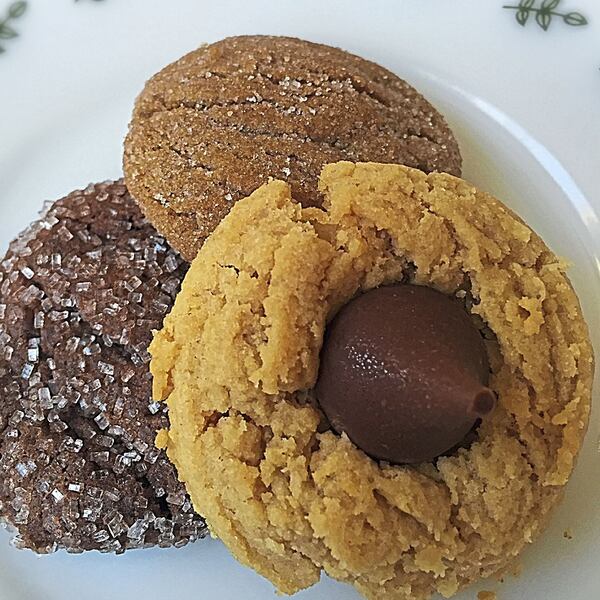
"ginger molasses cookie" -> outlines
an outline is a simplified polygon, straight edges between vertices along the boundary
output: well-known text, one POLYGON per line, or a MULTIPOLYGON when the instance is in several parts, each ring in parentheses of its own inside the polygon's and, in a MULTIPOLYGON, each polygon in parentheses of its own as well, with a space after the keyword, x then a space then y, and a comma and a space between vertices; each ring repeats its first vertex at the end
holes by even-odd
POLYGON ((51 205, 41 217, 11 244, 0 269, 0 516, 18 529, 17 545, 45 554, 61 547, 73 552, 95 549, 114 552, 136 547, 182 545, 205 534, 205 523, 196 515, 172 464, 154 445, 155 432, 168 423, 164 406, 152 401, 147 348, 153 329, 159 328, 174 299, 188 266, 144 218, 121 182, 94 184, 51 205))
POLYGON ((540 532, 570 475, 587 426, 593 370, 592 348, 577 298, 558 259, 529 227, 498 201, 464 181, 445 174, 427 174, 404 166, 342 163, 326 166, 320 180, 324 208, 302 208, 285 182, 273 181, 235 205, 202 248, 187 274, 173 308, 151 346, 155 398, 169 404, 171 429, 160 437, 196 505, 201 507, 212 531, 225 542, 238 559, 270 579, 282 592, 291 593, 317 582, 322 572, 351 583, 369 599, 426 599, 436 592, 448 597, 467 584, 502 569, 540 532), (352 365, 354 385, 363 386, 369 409, 397 422, 399 437, 414 428, 438 427, 441 434, 427 448, 412 436, 395 448, 371 431, 364 435, 352 411, 361 410, 355 389, 344 388, 351 376, 342 373, 337 391, 330 370, 343 368, 352 365), (415 352, 409 357, 396 354, 386 331, 386 316, 397 337, 406 329, 415 352), (335 394, 344 396, 352 409, 349 415, 335 394), (407 325, 403 328, 389 317, 392 313, 407 325), (399 393, 392 398, 387 390, 395 386, 399 393), (328 374, 320 373, 326 359, 328 374))
POLYGON ((438 171, 460 175, 461 159, 456 141, 443 117, 411 86, 385 68, 339 49, 292 38, 261 36, 239 36, 201 47, 163 69, 148 82, 136 102, 125 146, 124 169, 127 186, 153 224, 188 260, 192 260, 204 240, 238 200, 248 195, 271 176, 291 183, 294 199, 305 206, 319 206, 323 200, 316 184, 322 165, 339 160, 393 162, 419 168, 427 172, 438 171))

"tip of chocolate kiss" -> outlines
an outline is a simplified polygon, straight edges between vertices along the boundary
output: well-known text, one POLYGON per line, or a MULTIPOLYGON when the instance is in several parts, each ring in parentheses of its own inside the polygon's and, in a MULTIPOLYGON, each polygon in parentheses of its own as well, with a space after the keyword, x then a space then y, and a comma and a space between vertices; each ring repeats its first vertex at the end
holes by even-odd
POLYGON ((493 391, 486 387, 484 387, 476 393, 472 406, 472 411, 479 416, 483 417, 488 414, 494 409, 496 402, 496 397, 493 391))

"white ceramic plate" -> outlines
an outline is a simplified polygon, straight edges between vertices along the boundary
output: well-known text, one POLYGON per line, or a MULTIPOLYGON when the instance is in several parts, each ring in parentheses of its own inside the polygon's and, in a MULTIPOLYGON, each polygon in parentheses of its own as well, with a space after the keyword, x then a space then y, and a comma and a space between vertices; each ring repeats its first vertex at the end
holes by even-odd
MULTIPOLYGON (((441 0, 293 1, 109 0, 29 0, 26 12, 6 24, 20 36, 9 40, 10 30, 0 28, 0 137, 0 251, 33 218, 45 199, 55 199, 89 182, 120 176, 121 146, 133 101, 147 76, 201 43, 240 33, 288 34, 343 47, 388 66, 420 89, 444 112, 458 137, 463 152, 465 177, 504 200, 532 225, 556 252, 572 260, 571 277, 580 295, 598 352, 600 348, 600 199, 597 182, 600 163, 600 4, 595 0, 561 0, 551 13, 538 14, 543 0, 536 0, 529 11, 501 6, 519 4, 519 0, 441 0), (524 27, 516 21, 529 15, 524 27)), ((96 554, 71 556, 61 553, 41 558, 9 546, 9 534, 0 532, 0 600, 128 600, 134 597, 154 600, 177 597, 209 600, 260 599, 273 597, 272 586, 251 571, 238 565, 218 541, 202 541, 180 550, 142 550, 117 557, 96 554)), ((523 554, 521 576, 503 581, 487 581, 464 592, 459 599, 474 598, 478 589, 497 590, 501 599, 590 600, 600 597, 600 410, 595 409, 583 452, 564 499, 541 539, 523 554)), ((320 584, 296 596, 305 600, 359 598, 351 588, 324 578, 320 584)), ((8 10, 11 0, 0 0, 0 19, 8 10)))

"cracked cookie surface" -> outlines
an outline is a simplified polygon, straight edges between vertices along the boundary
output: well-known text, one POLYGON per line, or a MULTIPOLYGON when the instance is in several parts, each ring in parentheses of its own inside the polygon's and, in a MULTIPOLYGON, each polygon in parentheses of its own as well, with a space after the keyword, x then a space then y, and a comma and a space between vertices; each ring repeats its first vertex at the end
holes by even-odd
POLYGON ((352 584, 369 599, 424 599, 437 592, 449 597, 468 583, 501 570, 539 533, 569 478, 588 423, 593 365, 592 351, 579 303, 560 262, 537 235, 500 202, 461 179, 392 165, 338 163, 324 168, 320 181, 324 208, 304 208, 292 201, 289 186, 274 180, 237 204, 197 254, 172 310, 151 346, 155 398, 168 400, 172 428, 162 439, 190 494, 213 530, 239 559, 273 581, 280 590, 289 594, 318 581, 321 571, 352 584), (483 422, 469 447, 416 466, 392 466, 371 460, 352 443, 330 431, 312 396, 324 328, 336 311, 358 293, 383 284, 408 281, 469 299, 466 306, 484 333, 492 371, 490 385, 499 398, 495 412, 483 422))
POLYGON ((338 49, 293 38, 242 35, 199 48, 170 65, 150 79, 137 100, 125 145, 124 170, 128 187, 154 225, 188 260, 192 260, 204 240, 238 200, 248 195, 271 176, 291 183, 294 198, 306 206, 320 204, 322 198, 316 187, 322 165, 340 160, 392 162, 405 164, 427 171, 441 171, 460 176, 461 160, 457 144, 443 117, 411 86, 381 66, 338 49))
POLYGON ((196 514, 171 462, 154 445, 155 431, 168 423, 165 408, 152 400, 147 348, 152 330, 160 326, 173 301, 188 266, 143 216, 122 182, 105 182, 75 192, 48 207, 44 214, 12 243, 0 267, 0 516, 18 529, 17 545, 45 554, 61 547, 73 553, 91 549, 117 553, 129 548, 182 545, 206 534, 205 522, 196 514))

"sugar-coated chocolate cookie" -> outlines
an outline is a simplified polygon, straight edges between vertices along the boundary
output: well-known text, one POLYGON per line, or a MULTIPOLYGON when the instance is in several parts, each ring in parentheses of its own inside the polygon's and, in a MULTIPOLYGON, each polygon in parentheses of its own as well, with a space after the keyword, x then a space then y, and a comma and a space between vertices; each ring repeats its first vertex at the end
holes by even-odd
MULTIPOLYGON (((564 272, 564 266, 536 234, 500 202, 464 181, 446 174, 429 174, 400 165, 342 163, 326 166, 319 181, 326 209, 304 208, 293 202, 288 184, 275 180, 238 203, 202 247, 186 276, 172 310, 150 347, 155 399, 168 401, 171 427, 160 440, 210 527, 240 560, 267 577, 283 592, 292 593, 318 581, 321 571, 352 584, 369 599, 423 600, 438 592, 447 598, 472 581, 503 569, 541 532, 571 473, 588 423, 593 372, 593 352, 577 298, 564 272), (332 432, 318 407, 313 389, 319 373, 319 355, 328 321, 358 294, 388 283, 426 285, 463 302, 475 327, 484 334, 490 372, 488 385, 498 399, 494 411, 486 415, 470 442, 437 458, 412 465, 374 461, 345 435, 332 432)), ((379 377, 405 377, 365 353, 361 364, 379 377)))
POLYGON ((195 512, 171 462, 154 445, 156 431, 168 424, 165 407, 152 401, 147 348, 154 329, 159 328, 179 289, 188 266, 144 218, 122 182, 106 182, 77 191, 51 205, 33 225, 12 242, 0 268, 0 516, 18 530, 17 545, 45 554, 61 547, 73 553, 94 549, 118 553, 130 548, 182 545, 206 534, 205 523, 195 512))
POLYGON ((318 189, 318 176, 324 164, 341 160, 403 163, 429 172, 438 171, 461 175, 461 159, 458 146, 445 120, 422 95, 396 75, 374 63, 332 47, 293 38, 262 36, 231 37, 199 48, 171 64, 149 80, 136 103, 125 146, 124 171, 129 189, 153 224, 185 258, 192 261, 203 242, 237 200, 248 195, 271 177, 290 182, 294 198, 304 206, 320 206, 323 198, 318 189))

